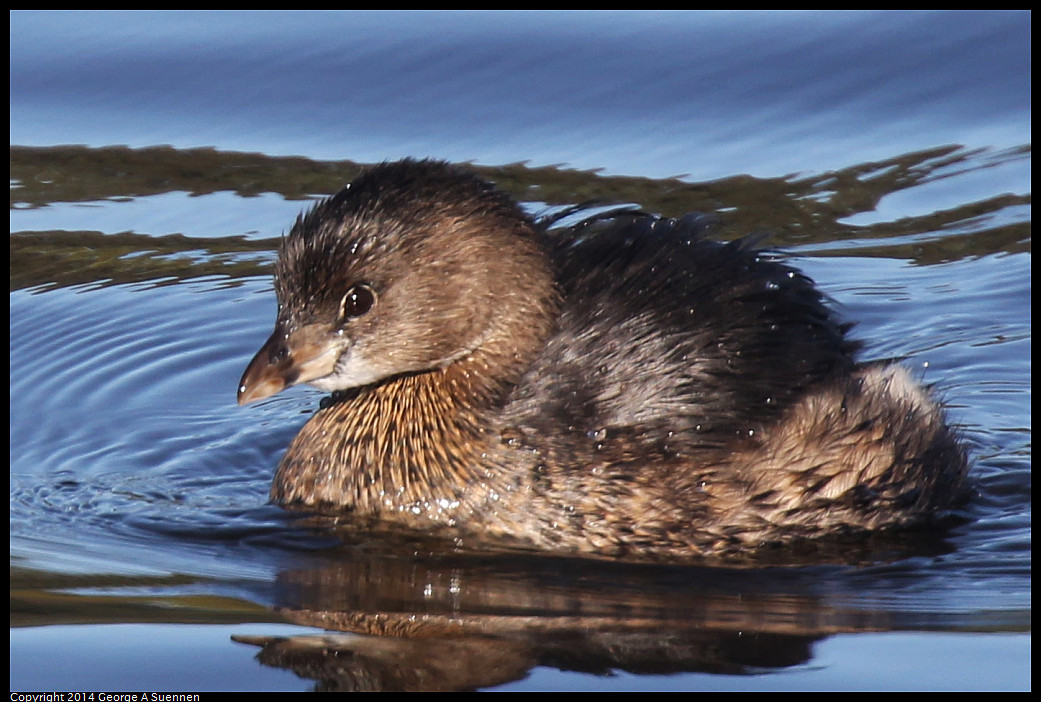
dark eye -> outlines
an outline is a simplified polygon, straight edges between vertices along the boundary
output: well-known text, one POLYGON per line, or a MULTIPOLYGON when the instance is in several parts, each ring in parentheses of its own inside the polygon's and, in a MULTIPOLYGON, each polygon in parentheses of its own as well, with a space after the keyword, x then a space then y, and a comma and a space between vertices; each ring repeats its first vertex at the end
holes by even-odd
POLYGON ((362 316, 370 310, 375 302, 375 295, 371 289, 366 285, 357 285, 350 288, 341 301, 341 319, 345 320, 362 316))

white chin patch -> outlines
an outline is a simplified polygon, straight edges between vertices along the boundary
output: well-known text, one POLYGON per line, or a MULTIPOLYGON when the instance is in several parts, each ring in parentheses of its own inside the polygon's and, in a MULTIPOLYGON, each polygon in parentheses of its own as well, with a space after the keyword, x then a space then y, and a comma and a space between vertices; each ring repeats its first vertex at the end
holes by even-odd
POLYGON ((310 381, 310 385, 325 392, 332 392, 340 390, 345 390, 377 382, 391 374, 384 368, 380 368, 348 352, 341 357, 333 373, 310 381))

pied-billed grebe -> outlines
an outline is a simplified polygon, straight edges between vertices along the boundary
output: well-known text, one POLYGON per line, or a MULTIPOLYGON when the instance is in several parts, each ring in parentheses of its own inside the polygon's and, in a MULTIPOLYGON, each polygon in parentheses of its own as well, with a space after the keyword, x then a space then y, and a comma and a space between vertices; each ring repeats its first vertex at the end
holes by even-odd
POLYGON ((696 216, 673 221, 633 211, 594 216, 573 227, 551 229, 527 216, 512 200, 469 172, 440 162, 410 160, 377 166, 300 218, 282 244, 275 277, 279 309, 274 333, 248 366, 237 393, 241 405, 305 382, 335 394, 303 427, 282 459, 271 494, 284 505, 351 512, 361 519, 464 537, 500 539, 546 550, 622 556, 703 556, 839 532, 907 526, 951 505, 961 493, 967 461, 939 406, 899 365, 855 362, 856 347, 808 278, 744 240, 723 244, 706 239, 696 216))

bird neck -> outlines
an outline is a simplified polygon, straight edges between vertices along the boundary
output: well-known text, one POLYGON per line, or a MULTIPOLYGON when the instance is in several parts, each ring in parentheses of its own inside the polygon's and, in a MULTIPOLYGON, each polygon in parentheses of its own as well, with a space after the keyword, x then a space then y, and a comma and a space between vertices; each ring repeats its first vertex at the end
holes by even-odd
POLYGON ((555 297, 541 314, 527 320, 523 334, 510 333, 510 324, 499 325, 503 330, 493 330, 480 348, 446 367, 404 375, 340 394, 333 403, 319 410, 297 434, 282 461, 272 487, 272 498, 279 502, 352 511, 363 515, 420 514, 450 524, 512 486, 501 436, 501 411, 511 392, 552 331, 556 308, 555 297))

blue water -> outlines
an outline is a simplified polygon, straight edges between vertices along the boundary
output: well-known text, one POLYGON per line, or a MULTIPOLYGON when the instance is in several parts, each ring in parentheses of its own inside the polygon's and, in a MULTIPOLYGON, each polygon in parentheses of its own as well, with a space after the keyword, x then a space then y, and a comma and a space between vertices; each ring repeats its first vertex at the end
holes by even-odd
POLYGON ((265 689, 423 687, 391 664, 399 655, 449 689, 1025 689, 1030 687, 1031 479, 1030 14, 1021 12, 692 12, 205 12, 12 12, 11 17, 11 147, 69 146, 67 167, 42 150, 11 155, 11 690, 134 689, 265 689), (718 214, 723 237, 764 230, 832 297, 872 357, 898 357, 940 392, 972 452, 975 497, 954 526, 939 535, 868 549, 848 562, 790 563, 768 568, 650 567, 436 555, 426 545, 369 543, 299 519, 265 503, 277 459, 320 396, 301 387, 247 410, 235 406, 234 386, 275 318, 269 271, 277 241, 306 203, 257 180, 301 178, 315 161, 369 162, 426 155, 490 168, 523 162, 539 195, 524 197, 532 211, 598 197, 664 211, 693 207, 718 214), (440 648, 406 636, 354 636, 325 643, 357 663, 351 670, 318 668, 312 638, 269 658, 231 636, 294 637, 335 629, 383 635, 386 623, 417 622, 440 648), (247 170, 240 183, 211 185, 212 165, 195 147, 257 154, 261 175, 247 170), (168 145, 182 167, 155 174, 119 148, 168 145), (466 636, 439 640, 450 620, 466 636))
POLYGON ((41 145, 68 143, 195 146, 368 162, 420 155, 493 164, 520 161, 651 177, 684 174, 701 181, 745 172, 759 177, 824 171, 950 143, 1001 149, 1030 143, 1030 14, 860 13, 822 12, 765 13, 501 12, 198 13, 118 12, 95 14, 18 13, 12 17, 12 144, 41 145))

